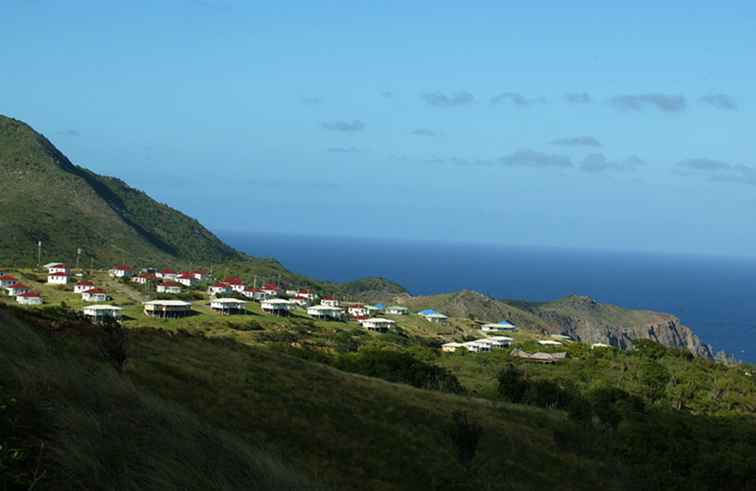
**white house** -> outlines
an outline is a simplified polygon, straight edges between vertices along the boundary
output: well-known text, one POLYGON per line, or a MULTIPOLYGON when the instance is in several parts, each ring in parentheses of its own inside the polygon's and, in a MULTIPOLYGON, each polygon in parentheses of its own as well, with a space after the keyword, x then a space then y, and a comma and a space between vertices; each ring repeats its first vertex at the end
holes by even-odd
POLYGON ((143 285, 149 282, 154 282, 158 279, 156 275, 151 273, 145 273, 132 277, 131 281, 140 285, 143 285))
POLYGON ((464 347, 463 343, 453 342, 449 342, 442 345, 442 351, 445 352, 454 352, 458 349, 464 347))
POLYGON ((551 334, 550 337, 557 340, 562 341, 571 342, 572 340, 573 339, 569 336, 560 334, 551 334))
POLYGON ((15 285, 18 281, 16 277, 11 275, 4 275, 0 276, 0 287, 3 288, 7 288, 7 287, 15 285))
POLYGON ((82 280, 74 285, 74 293, 80 294, 95 288, 95 284, 91 281, 86 280, 82 280))
POLYGON ((269 293, 265 293, 262 289, 258 288, 251 288, 247 287, 242 293, 245 297, 258 301, 268 300, 274 296, 269 293))
POLYGON ((407 315, 409 311, 408 308, 402 306, 394 305, 385 308, 385 313, 391 315, 407 315))
POLYGON ((592 344, 591 345, 591 349, 602 348, 600 349, 607 348, 611 348, 611 345, 604 343, 594 343, 592 344))
POLYGON ((266 299, 261 302, 261 307, 265 312, 277 315, 288 315, 291 309, 291 302, 287 300, 283 299, 278 299, 275 298, 271 299, 266 299))
POLYGON ((20 282, 6 288, 9 296, 13 296, 15 297, 28 292, 32 289, 20 282))
POLYGON ((84 308, 83 311, 84 316, 96 323, 98 323, 107 320, 119 320, 121 317, 121 313, 122 309, 120 307, 109 305, 92 305, 84 308))
POLYGON ((197 270, 199 271, 193 271, 192 273, 196 281, 201 281, 207 277, 207 273, 205 271, 201 271, 197 270))
POLYGON ((241 314, 245 313, 246 302, 241 300, 230 298, 219 298, 217 299, 213 299, 210 304, 211 309, 223 315, 237 314, 241 314))
POLYGON ((332 307, 336 308, 340 306, 340 302, 334 297, 324 297, 321 301, 321 305, 329 307, 332 307))
POLYGON ((226 294, 231 290, 229 286, 223 283, 218 283, 211 285, 208 289, 208 294, 214 296, 221 294, 226 294))
POLYGON ((262 287, 262 291, 272 296, 277 296, 280 294, 281 290, 280 286, 278 284, 274 283, 267 283, 262 287))
POLYGON ((169 268, 165 268, 155 274, 157 278, 174 280, 177 276, 177 272, 174 270, 169 268))
POLYGON ((227 277, 221 282, 225 284, 232 289, 231 290, 241 293, 246 289, 246 286, 240 277, 227 277))
POLYGON ((485 338, 477 340, 476 341, 481 343, 485 343, 491 346, 492 349, 501 349, 505 347, 510 346, 512 342, 512 338, 508 338, 501 336, 503 337, 497 337, 485 338))
POLYGON ((544 346, 563 346, 562 342, 551 340, 539 340, 538 343, 544 346))
POLYGON ((348 312, 350 317, 354 319, 362 319, 368 317, 368 311, 366 307, 361 304, 355 304, 348 307, 348 312))
POLYGON ((484 332, 510 332, 516 330, 517 328, 515 325, 505 320, 503 320, 497 323, 491 323, 485 324, 480 328, 484 332))
POLYGON ((44 265, 48 272, 48 276, 49 274, 60 273, 68 273, 68 269, 66 265, 62 263, 49 263, 48 265, 44 265))
POLYGON ((294 304, 301 307, 306 308, 309 306, 309 301, 303 298, 293 297, 290 301, 294 304))
POLYGON ((29 291, 16 296, 17 303, 24 305, 39 305, 43 303, 42 296, 37 292, 29 291))
POLYGON ((156 293, 175 294, 181 294, 181 285, 174 281, 170 280, 166 280, 156 286, 156 293))
POLYGON ((462 343, 464 348, 471 352, 490 352, 492 349, 492 345, 488 343, 484 342, 480 340, 471 341, 462 343))
POLYGON ((362 326, 364 328, 371 331, 385 332, 392 328, 396 325, 396 322, 392 320, 381 318, 367 318, 369 319, 360 320, 359 322, 362 326))
POLYGON ((175 281, 184 286, 188 287, 192 287, 197 281, 193 273, 184 272, 179 274, 175 281))
POLYGON ((339 321, 344 319, 345 313, 343 309, 337 307, 333 307, 325 305, 320 305, 316 306, 312 306, 307 309, 307 314, 317 319, 326 320, 339 320, 339 321))
POLYGON ((110 298, 106 290, 98 288, 93 288, 82 293, 82 300, 86 302, 104 302, 109 300, 110 298))
POLYGON ((313 302, 317 299, 317 295, 311 291, 307 289, 301 289, 296 292, 295 297, 296 298, 304 299, 308 301, 309 302, 313 302))
POLYGON ((69 275, 65 272, 59 271, 57 272, 49 273, 47 279, 47 284, 62 285, 66 285, 69 280, 69 275))
POLYGON ((385 310, 385 306, 381 304, 377 304, 379 305, 366 305, 365 308, 369 317, 373 316, 376 314, 381 313, 385 310))
POLYGON ((176 318, 188 316, 192 313, 191 302, 187 302, 179 300, 152 300, 154 301, 144 302, 144 314, 149 317, 166 318, 176 318))
POLYGON ((447 316, 436 311, 432 309, 428 309, 422 311, 418 313, 419 316, 431 322, 438 323, 444 323, 448 320, 447 316))
POLYGON ((109 271, 109 276, 116 278, 130 278, 133 274, 132 268, 128 265, 124 264, 119 264, 121 265, 116 265, 112 267, 109 271))

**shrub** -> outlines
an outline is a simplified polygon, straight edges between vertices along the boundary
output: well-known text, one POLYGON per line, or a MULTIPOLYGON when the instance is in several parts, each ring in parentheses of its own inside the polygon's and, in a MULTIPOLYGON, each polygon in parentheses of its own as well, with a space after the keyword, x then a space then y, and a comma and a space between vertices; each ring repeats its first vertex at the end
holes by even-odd
POLYGON ((101 324, 101 331, 98 345, 100 352, 119 374, 123 373, 128 359, 128 330, 115 321, 108 321, 101 324))
POLYGON ((498 373, 498 385, 497 392, 500 398, 513 403, 521 403, 528 388, 526 380, 523 372, 512 364, 510 364, 498 373))
POLYGON ((483 432, 482 426, 478 423, 470 419, 467 414, 463 412, 455 411, 452 415, 452 422, 448 429, 448 434, 455 449, 457 458, 460 464, 469 470, 475 458, 480 440, 483 432))

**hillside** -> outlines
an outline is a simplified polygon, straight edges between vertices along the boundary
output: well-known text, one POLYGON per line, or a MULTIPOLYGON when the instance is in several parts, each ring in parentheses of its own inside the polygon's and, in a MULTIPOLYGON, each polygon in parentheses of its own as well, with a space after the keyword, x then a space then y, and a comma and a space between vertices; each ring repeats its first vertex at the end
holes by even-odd
POLYGON ((538 303, 498 300, 474 291, 463 291, 454 293, 414 297, 407 295, 398 296, 394 300, 414 309, 433 308, 454 317, 467 318, 491 322, 507 319, 519 326, 536 332, 568 335, 576 340, 588 343, 605 343, 623 349, 630 349, 637 340, 649 339, 668 347, 685 349, 696 355, 711 359, 715 357, 710 347, 701 342, 691 329, 684 325, 672 315, 650 311, 625 309, 618 306, 603 304, 587 297, 573 296, 547 303, 538 303))
POLYGON ((84 249, 82 259, 89 266, 91 257, 95 265, 103 266, 115 262, 155 262, 212 263, 244 257, 221 241, 197 221, 155 200, 115 178, 100 176, 82 167, 74 165, 48 140, 23 122, 0 115, 0 180, 3 184, 0 199, 1 218, 0 223, 0 257, 9 262, 26 265, 36 263, 36 241, 43 241, 43 263, 49 260, 73 261, 78 247, 84 249))

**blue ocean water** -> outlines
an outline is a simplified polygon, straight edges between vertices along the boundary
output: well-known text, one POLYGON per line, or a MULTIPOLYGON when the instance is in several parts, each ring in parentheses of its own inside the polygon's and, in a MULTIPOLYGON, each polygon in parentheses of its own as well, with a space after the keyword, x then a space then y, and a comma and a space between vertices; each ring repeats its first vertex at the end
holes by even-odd
POLYGON ((466 289, 478 290, 493 297, 507 299, 550 300, 573 294, 588 295, 601 302, 632 308, 655 310, 676 315, 704 341, 745 361, 756 362, 756 260, 751 259, 578 250, 553 248, 501 246, 484 244, 370 239, 307 237, 230 232, 220 234, 222 238, 237 248, 255 256, 275 257, 291 270, 320 280, 347 281, 367 276, 383 276, 399 283, 414 294, 430 294, 466 289))

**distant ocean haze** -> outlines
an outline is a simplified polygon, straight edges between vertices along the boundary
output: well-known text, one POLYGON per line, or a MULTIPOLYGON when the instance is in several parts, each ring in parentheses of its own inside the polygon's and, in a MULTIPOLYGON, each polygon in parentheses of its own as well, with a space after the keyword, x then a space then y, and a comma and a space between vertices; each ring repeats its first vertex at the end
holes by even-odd
POLYGON ((252 255, 277 258, 290 270, 318 279, 344 282, 368 276, 381 276, 399 283, 413 294, 426 295, 467 289, 476 290, 495 298, 547 301, 573 294, 590 296, 601 302, 629 308, 659 311, 676 315, 706 343, 746 361, 756 362, 756 260, 701 256, 595 251, 538 247, 501 246, 484 244, 331 237, 310 237, 254 233, 220 232, 221 237, 235 247, 252 255))

